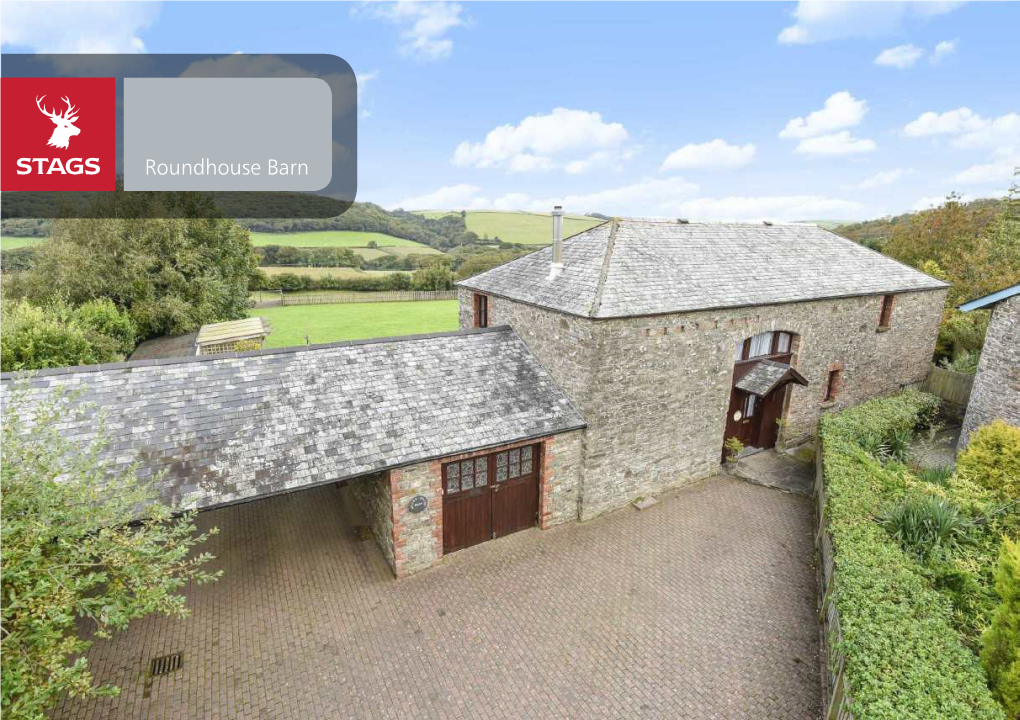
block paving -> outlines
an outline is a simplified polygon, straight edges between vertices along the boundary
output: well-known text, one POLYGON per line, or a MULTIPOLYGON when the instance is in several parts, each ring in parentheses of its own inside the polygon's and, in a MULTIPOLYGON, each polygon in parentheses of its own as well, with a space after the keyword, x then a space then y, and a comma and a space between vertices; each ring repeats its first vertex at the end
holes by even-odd
POLYGON ((679 490, 645 511, 625 509, 588 523, 529 530, 450 555, 437 568, 397 581, 376 544, 355 537, 359 517, 346 487, 326 486, 202 513, 200 526, 221 529, 208 545, 226 574, 218 583, 187 589, 192 615, 187 619, 147 618, 109 641, 99 640, 88 655, 97 679, 123 688, 119 697, 66 702, 54 715, 61 718, 476 718, 483 720, 530 718, 816 718, 820 715, 819 648, 810 500, 722 476, 679 490), (144 683, 149 658, 183 651, 183 669, 144 683))

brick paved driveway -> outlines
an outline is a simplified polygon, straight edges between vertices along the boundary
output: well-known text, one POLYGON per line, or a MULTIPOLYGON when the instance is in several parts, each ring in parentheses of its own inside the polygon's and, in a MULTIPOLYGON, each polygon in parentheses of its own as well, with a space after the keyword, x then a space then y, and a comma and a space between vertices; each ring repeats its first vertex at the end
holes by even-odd
POLYGON ((98 679, 122 685, 120 698, 68 703, 59 715, 72 718, 185 717, 318 718, 815 718, 820 714, 818 648, 809 500, 727 478, 716 478, 676 493, 643 513, 627 509, 592 522, 524 532, 452 555, 438 568, 399 582, 393 579, 375 543, 353 539, 345 490, 322 488, 205 513, 201 523, 221 528, 210 547, 227 573, 219 583, 190 590, 190 620, 149 619, 93 649, 91 659, 98 679), (147 699, 142 678, 148 658, 183 650, 184 669, 154 680, 147 699))

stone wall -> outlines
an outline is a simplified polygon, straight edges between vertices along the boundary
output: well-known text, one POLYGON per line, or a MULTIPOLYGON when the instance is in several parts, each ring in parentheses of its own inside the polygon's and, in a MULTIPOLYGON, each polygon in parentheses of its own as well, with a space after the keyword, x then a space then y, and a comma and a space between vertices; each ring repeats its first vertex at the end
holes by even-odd
MULTIPOLYGON (((735 346, 744 338, 769 329, 796 333, 794 366, 807 378, 810 387, 791 387, 780 441, 792 445, 814 436, 820 415, 924 380, 936 338, 946 290, 898 294, 889 329, 878 329, 882 295, 737 309, 595 321, 557 313, 490 296, 489 307, 490 324, 510 324, 577 405, 589 425, 584 435, 580 518, 587 519, 624 505, 640 495, 654 494, 718 472, 731 386, 735 346), (822 402, 829 369, 842 368, 841 390, 835 402, 822 402)), ((470 327, 471 294, 461 290, 462 321, 470 327)))
POLYGON ((386 470, 350 480, 348 485, 353 497, 358 504, 369 525, 376 541, 382 550, 391 568, 395 569, 393 525, 393 508, 391 500, 390 475, 386 470))
POLYGON ((442 491, 441 474, 438 460, 413 465, 390 471, 390 481, 394 522, 393 526, 394 566, 397 577, 403 577, 431 567, 442 557, 442 491), (412 498, 419 495, 424 496, 427 504, 424 511, 416 513, 410 512, 409 507, 412 498))
POLYGON ((578 430, 555 436, 544 441, 541 453, 542 470, 540 476, 540 497, 539 520, 541 529, 547 529, 553 526, 578 519, 581 478, 583 430, 578 430))
POLYGON ((391 564, 399 578, 428 568, 440 561, 443 555, 442 480, 442 464, 541 442, 541 458, 539 524, 544 529, 577 518, 580 480, 582 431, 573 431, 537 440, 532 439, 471 453, 455 455, 390 471, 387 494, 392 493, 392 545, 394 549, 391 564), (423 495, 427 501, 426 510, 420 513, 409 513, 408 504, 415 495, 423 495))
MULTIPOLYGON (((592 355, 594 348, 593 336, 594 321, 489 295, 488 304, 488 326, 510 325, 563 389, 576 406, 580 408, 589 385, 588 376, 593 365, 592 355)), ((462 329, 473 328, 472 290, 458 289, 460 324, 462 329)))
POLYGON ((962 429, 959 445, 961 451, 967 446, 970 432, 999 418, 1020 427, 1020 296, 1013 296, 995 307, 990 322, 962 429))

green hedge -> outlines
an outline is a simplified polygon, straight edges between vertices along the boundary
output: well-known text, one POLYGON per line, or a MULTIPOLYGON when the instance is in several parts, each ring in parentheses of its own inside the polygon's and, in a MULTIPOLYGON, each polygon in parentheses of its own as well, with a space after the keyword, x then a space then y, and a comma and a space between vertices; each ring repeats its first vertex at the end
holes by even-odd
POLYGON ((836 574, 834 601, 839 612, 844 639, 840 648, 846 659, 845 671, 852 701, 851 710, 857 718, 1003 718, 1002 711, 991 695, 977 656, 963 645, 951 622, 952 610, 947 599, 934 590, 917 565, 874 520, 901 482, 897 468, 887 467, 861 449, 859 443, 869 435, 912 430, 932 419, 939 403, 933 396, 915 391, 906 391, 823 418, 821 426, 826 487, 826 510, 833 543, 836 574))

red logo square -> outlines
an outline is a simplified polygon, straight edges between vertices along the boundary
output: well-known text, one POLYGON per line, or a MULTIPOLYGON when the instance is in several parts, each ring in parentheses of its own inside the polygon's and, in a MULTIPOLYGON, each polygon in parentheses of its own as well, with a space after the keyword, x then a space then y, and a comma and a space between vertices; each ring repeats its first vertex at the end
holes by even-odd
POLYGON ((116 169, 115 127, 116 119, 115 78, 37 78, 5 77, 0 79, 3 112, 0 116, 0 188, 4 191, 111 191, 115 189, 116 169))

